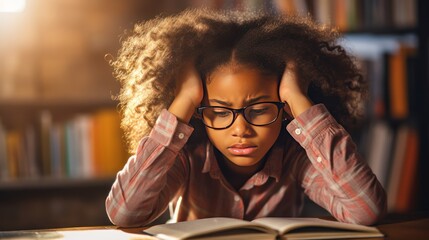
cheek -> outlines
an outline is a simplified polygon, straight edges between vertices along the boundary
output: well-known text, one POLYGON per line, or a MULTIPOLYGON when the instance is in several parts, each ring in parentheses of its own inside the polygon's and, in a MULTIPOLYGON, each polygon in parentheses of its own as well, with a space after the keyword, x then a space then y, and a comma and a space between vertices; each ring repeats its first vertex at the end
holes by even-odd
POLYGON ((223 132, 223 130, 215 130, 210 128, 206 128, 206 132, 209 139, 214 146, 219 147, 219 145, 223 142, 222 139, 225 139, 225 135, 226 136, 223 132))
POLYGON ((267 128, 260 129, 258 132, 258 136, 260 137, 261 143, 265 143, 263 144, 268 146, 266 147, 271 147, 272 144, 276 141, 281 130, 282 124, 282 123, 281 119, 279 119, 274 123, 272 124, 267 128))

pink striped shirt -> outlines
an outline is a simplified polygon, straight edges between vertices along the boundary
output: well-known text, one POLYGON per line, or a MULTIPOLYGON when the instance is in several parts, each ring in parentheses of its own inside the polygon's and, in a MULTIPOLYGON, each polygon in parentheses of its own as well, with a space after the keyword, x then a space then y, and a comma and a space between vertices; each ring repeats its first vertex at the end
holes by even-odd
POLYGON ((215 158, 213 146, 208 140, 202 140, 200 145, 191 147, 186 144, 193 131, 189 125, 179 122, 175 116, 167 111, 163 110, 149 136, 142 139, 135 155, 130 158, 125 166, 118 174, 106 201, 106 209, 111 222, 119 226, 142 226, 150 224, 167 209, 170 201, 176 201, 181 195, 181 203, 177 210, 177 221, 181 221, 218 216, 230 217, 249 220, 266 216, 286 217, 299 216, 303 203, 304 193, 316 203, 328 210, 339 221, 371 225, 386 212, 386 196, 382 187, 370 169, 359 156, 355 145, 348 133, 334 119, 323 105, 319 104, 312 107, 289 123, 286 128, 289 133, 279 138, 269 152, 263 169, 254 175, 237 191, 226 181, 215 158))

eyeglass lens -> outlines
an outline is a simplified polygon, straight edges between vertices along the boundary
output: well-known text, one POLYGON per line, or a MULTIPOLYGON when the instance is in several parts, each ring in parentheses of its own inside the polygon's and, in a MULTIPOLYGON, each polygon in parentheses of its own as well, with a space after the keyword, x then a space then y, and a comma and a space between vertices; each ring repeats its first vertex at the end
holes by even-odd
MULTIPOLYGON (((257 125, 264 125, 268 124, 272 122, 277 118, 279 111, 278 106, 274 103, 260 103, 252 105, 245 108, 244 113, 244 117, 250 124, 257 125)), ((210 107, 204 109, 202 113, 204 123, 209 127, 218 128, 225 128, 232 124, 235 119, 234 112, 230 109, 222 107, 210 107)))

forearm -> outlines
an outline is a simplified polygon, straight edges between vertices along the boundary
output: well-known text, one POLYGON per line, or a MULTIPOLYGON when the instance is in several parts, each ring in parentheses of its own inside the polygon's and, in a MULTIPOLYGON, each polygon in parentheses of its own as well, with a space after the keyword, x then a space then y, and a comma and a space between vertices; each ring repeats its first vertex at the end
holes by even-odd
POLYGON ((106 211, 112 223, 121 227, 140 226, 147 225, 158 217, 165 209, 168 205, 171 196, 165 193, 166 187, 171 188, 171 186, 166 186, 167 178, 167 173, 171 168, 171 162, 162 161, 176 157, 164 151, 153 160, 153 156, 145 156, 153 154, 158 155, 153 153, 149 153, 130 158, 126 166, 119 172, 106 200, 106 211), (154 164, 138 164, 142 161, 150 161, 154 164))
POLYGON ((168 111, 177 117, 181 122, 185 123, 189 123, 190 120, 195 110, 195 108, 192 102, 187 98, 183 97, 180 95, 175 98, 169 108, 168 111))
POLYGON ((175 97, 172 103, 169 107, 168 111, 177 117, 181 122, 185 123, 189 122, 195 110, 200 104, 204 94, 203 90, 202 81, 195 67, 194 60, 184 63, 182 71, 177 77, 175 97))
POLYGON ((310 198, 330 211, 333 216, 342 221, 366 224, 372 224, 384 214, 386 205, 386 197, 383 189, 374 175, 358 154, 356 146, 349 135, 333 118, 326 110, 319 105, 312 108, 294 121, 287 127, 291 134, 301 145, 306 151, 308 158, 311 163, 305 173, 303 180, 303 187, 310 198))
POLYGON ((300 94, 296 94, 295 96, 290 97, 287 103, 288 103, 289 107, 294 118, 295 118, 300 115, 304 112, 308 110, 313 104, 310 100, 309 98, 304 95, 300 94))
POLYGON ((157 122, 149 137, 145 137, 142 141, 136 154, 130 158, 124 168, 119 172, 110 192, 106 200, 106 210, 111 221, 116 225, 125 227, 146 225, 156 219, 167 207, 170 200, 176 195, 185 179, 186 171, 185 156, 179 153, 186 142, 192 131, 192 128, 178 123, 175 117, 171 114, 164 110, 157 122), (160 121, 163 115, 168 121, 160 121))
MULTIPOLYGON (((330 169, 319 169, 313 168, 313 171, 309 171, 312 179, 307 180, 306 194, 314 201, 329 211, 334 217, 340 221, 369 225, 373 224, 382 218, 386 212, 386 195, 381 185, 366 164, 355 156, 351 156, 344 160, 346 163, 342 171, 337 173, 330 169)), ((343 160, 340 160, 336 157, 332 157, 332 165, 342 165, 343 160)))
POLYGON ((287 103, 286 111, 290 110, 290 114, 292 114, 292 117, 295 118, 310 108, 313 104, 309 98, 307 94, 308 91, 309 81, 304 79, 300 79, 297 75, 297 70, 296 63, 290 60, 287 64, 280 83, 279 88, 279 96, 281 101, 287 103))

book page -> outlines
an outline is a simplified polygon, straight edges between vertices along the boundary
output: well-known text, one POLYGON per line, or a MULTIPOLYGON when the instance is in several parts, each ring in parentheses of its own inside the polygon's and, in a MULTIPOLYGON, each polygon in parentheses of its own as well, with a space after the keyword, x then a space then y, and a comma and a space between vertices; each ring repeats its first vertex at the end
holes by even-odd
POLYGON ((266 228, 255 223, 237 219, 217 217, 218 218, 209 218, 190 221, 174 223, 170 224, 163 224, 154 226, 147 229, 144 232, 152 235, 162 239, 185 239, 191 237, 206 235, 234 229, 235 230, 240 230, 242 234, 247 232, 254 233, 256 229, 256 231, 263 233, 267 233, 272 235, 276 235, 276 233, 273 229, 266 228))
POLYGON ((277 230, 282 235, 293 230, 301 228, 310 227, 321 227, 333 230, 336 229, 355 231, 361 232, 374 233, 380 233, 378 229, 374 227, 370 227, 361 225, 345 223, 341 222, 325 220, 316 218, 276 218, 264 218, 256 219, 252 221, 257 223, 262 224, 277 230))

